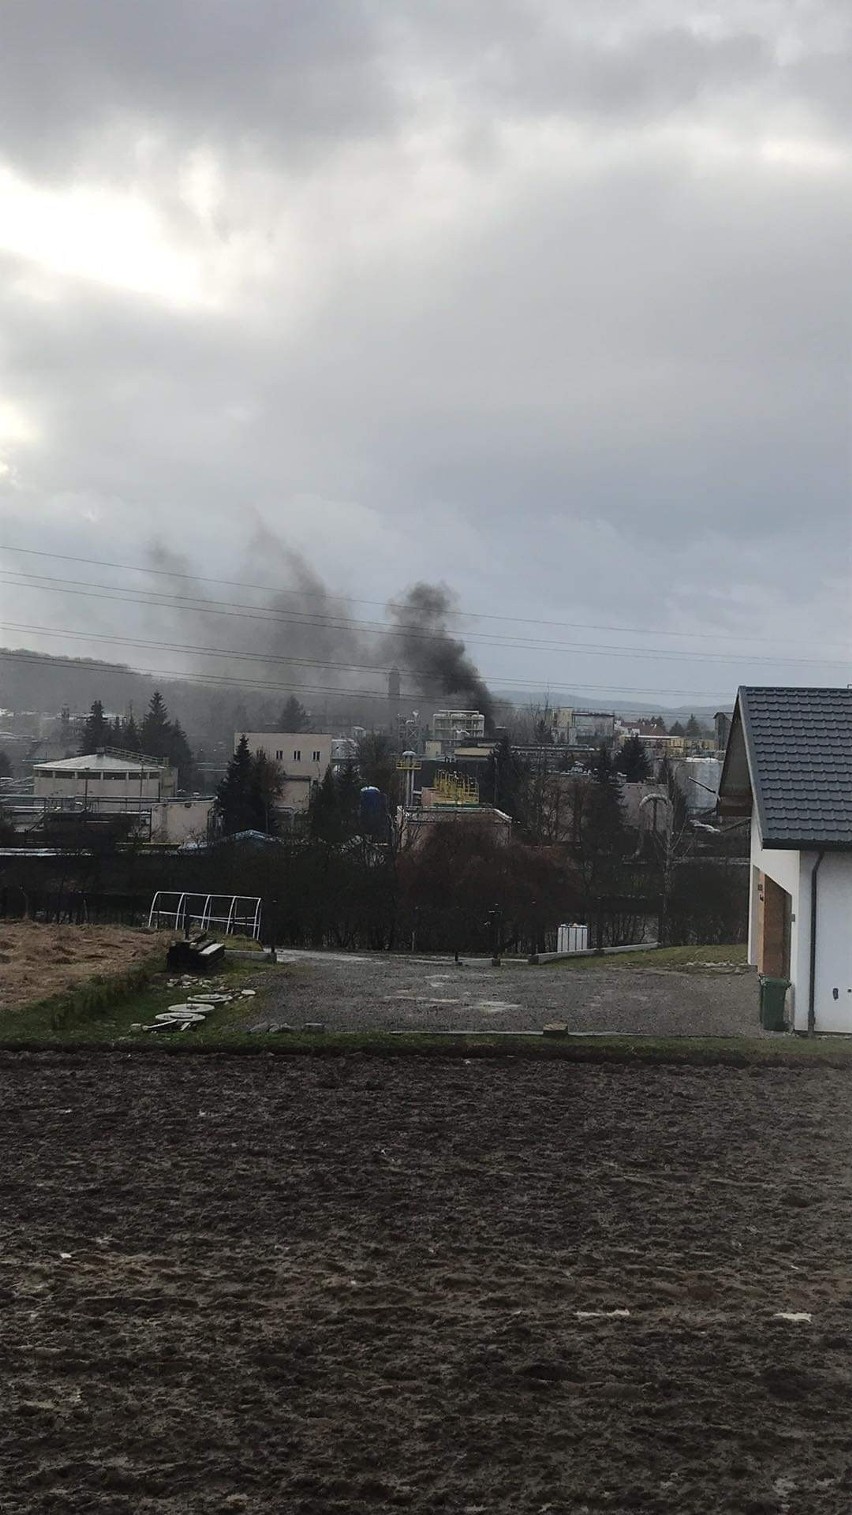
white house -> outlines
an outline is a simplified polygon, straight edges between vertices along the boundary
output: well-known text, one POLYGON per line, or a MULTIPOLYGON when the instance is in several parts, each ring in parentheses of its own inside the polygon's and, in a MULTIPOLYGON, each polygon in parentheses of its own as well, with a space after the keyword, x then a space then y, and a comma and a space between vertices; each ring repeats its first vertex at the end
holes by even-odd
POLYGON ((852 688, 743 687, 738 692, 718 791, 721 815, 751 817, 749 960, 765 975, 790 979, 790 1020, 795 1031, 852 1032, 852 688))

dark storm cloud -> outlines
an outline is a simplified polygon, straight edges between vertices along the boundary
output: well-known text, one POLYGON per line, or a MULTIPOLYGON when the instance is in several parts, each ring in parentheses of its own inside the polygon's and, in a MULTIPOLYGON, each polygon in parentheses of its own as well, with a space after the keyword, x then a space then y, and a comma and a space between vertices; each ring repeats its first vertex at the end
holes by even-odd
POLYGON ((362 0, 286 0, 153 0, 127 5, 108 0, 31 0, 4 8, 0 54, 0 96, 4 101, 4 139, 15 158, 48 173, 63 169, 92 147, 93 134, 110 122, 193 140, 280 152, 309 140, 380 129, 392 110, 393 94, 377 53, 370 5, 362 0))
POLYGON ((789 6, 732 5, 718 16, 716 35, 700 30, 688 8, 647 2, 568 6, 536 0, 444 0, 425 6, 414 0, 239 0, 146 0, 144 5, 120 5, 111 0, 29 0, 3 9, 0 78, 6 150, 50 174, 92 147, 92 136, 110 123, 283 159, 319 144, 393 129, 435 85, 459 91, 465 107, 489 122, 501 115, 623 118, 636 124, 760 85, 780 99, 802 98, 816 109, 848 118, 851 39, 840 0, 802 8, 800 28, 814 43, 779 56, 777 36, 790 28, 789 6), (827 28, 834 39, 830 49, 819 41, 827 28))

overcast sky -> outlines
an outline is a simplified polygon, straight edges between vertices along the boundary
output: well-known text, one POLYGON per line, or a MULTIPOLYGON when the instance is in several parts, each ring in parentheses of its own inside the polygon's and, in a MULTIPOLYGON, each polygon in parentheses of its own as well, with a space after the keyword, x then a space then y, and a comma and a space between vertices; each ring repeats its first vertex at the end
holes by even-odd
MULTIPOLYGON (((32 0, 3 7, 0 26, 0 476, 6 544, 141 565, 155 542, 189 558, 201 574, 274 583, 288 571, 266 534, 306 557, 334 592, 381 603, 420 578, 449 583, 465 611, 528 622, 459 620, 488 678, 585 689, 599 705, 607 689, 722 697, 742 682, 847 683, 850 642, 850 251, 852 240, 852 8, 842 0, 437 0, 32 0), (578 642, 630 648, 630 655, 573 649, 578 642)), ((174 637, 176 621, 112 602, 12 586, 7 574, 22 571, 139 588, 143 576, 2 552, 3 643, 120 657, 149 668, 179 667, 173 655, 18 630, 22 626, 174 637)))

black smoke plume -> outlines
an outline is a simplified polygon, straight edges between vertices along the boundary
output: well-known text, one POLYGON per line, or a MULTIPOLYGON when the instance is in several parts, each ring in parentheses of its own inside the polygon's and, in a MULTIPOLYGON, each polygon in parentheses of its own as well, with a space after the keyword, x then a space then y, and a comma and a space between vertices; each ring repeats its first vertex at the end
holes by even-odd
POLYGON ((407 590, 403 598, 388 607, 390 617, 396 628, 393 639, 396 660, 406 667, 420 684, 423 694, 431 698, 452 698, 465 708, 479 710, 490 721, 492 713, 491 696, 478 670, 466 652, 464 642, 450 634, 446 626, 454 611, 453 595, 445 586, 420 582, 407 590))
MULTIPOLYGON (((387 672, 395 663, 401 669, 403 697, 439 704, 447 700, 482 712, 490 720, 493 705, 486 686, 463 644, 449 629, 456 605, 447 586, 417 583, 388 606, 388 624, 373 616, 365 605, 330 591, 313 568, 264 525, 245 541, 230 585, 194 578, 192 565, 160 542, 149 548, 149 562, 159 573, 150 590, 160 599, 174 596, 172 603, 151 608, 149 615, 159 635, 172 634, 184 646, 180 674, 231 678, 250 706, 237 725, 255 719, 273 723, 288 691, 300 695, 319 724, 344 724, 348 721, 384 725, 387 720, 387 672), (260 693, 265 685, 284 685, 280 697, 260 693)), ((223 689, 219 704, 232 703, 223 689)))

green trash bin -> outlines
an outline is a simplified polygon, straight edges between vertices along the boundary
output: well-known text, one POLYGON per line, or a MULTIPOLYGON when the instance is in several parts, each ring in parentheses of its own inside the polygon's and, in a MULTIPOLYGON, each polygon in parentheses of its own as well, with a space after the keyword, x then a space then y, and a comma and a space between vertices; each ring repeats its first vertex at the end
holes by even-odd
POLYGON ((785 1031, 785 1008, 786 994, 790 984, 789 980, 765 976, 760 977, 760 1024, 764 1030, 779 1032, 785 1031))

